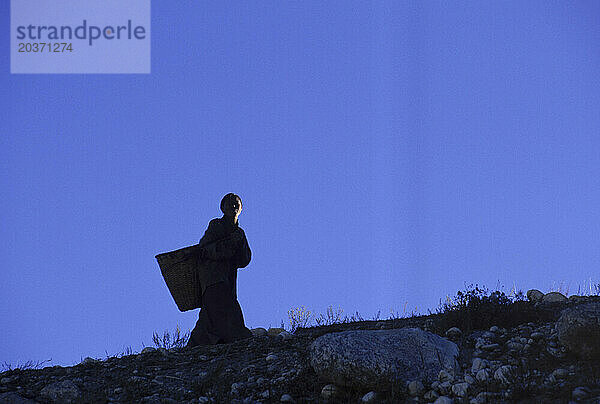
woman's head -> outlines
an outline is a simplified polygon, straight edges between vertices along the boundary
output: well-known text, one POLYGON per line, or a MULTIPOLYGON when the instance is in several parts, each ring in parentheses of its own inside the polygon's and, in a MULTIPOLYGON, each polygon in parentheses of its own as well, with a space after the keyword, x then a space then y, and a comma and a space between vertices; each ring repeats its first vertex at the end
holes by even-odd
POLYGON ((233 193, 229 193, 223 197, 220 204, 220 208, 224 215, 234 218, 234 221, 237 221, 237 218, 241 212, 242 206, 241 198, 237 195, 233 193))

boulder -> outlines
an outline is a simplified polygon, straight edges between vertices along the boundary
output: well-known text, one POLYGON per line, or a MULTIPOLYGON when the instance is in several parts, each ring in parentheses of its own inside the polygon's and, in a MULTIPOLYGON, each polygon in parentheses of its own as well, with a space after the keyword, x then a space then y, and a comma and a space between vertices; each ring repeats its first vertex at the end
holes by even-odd
POLYGON ((591 302, 578 305, 564 310, 555 325, 559 341, 572 352, 583 358, 600 357, 600 303, 596 302, 591 302))
POLYGON ((541 301, 544 296, 544 294, 540 291, 536 289, 530 289, 532 290, 528 290, 526 294, 529 301, 533 303, 537 303, 537 302, 541 301))
POLYGON ((572 295, 568 297, 568 301, 569 303, 578 304, 586 302, 588 300, 586 296, 572 295))
POLYGON ((310 363, 317 374, 324 379, 338 385, 352 385, 368 388, 383 382, 405 384, 409 381, 419 381, 429 383, 435 380, 442 369, 455 373, 459 370, 457 360, 459 351, 457 345, 435 334, 416 328, 404 328, 387 330, 361 330, 338 332, 324 335, 314 340, 309 349, 310 363))
POLYGON ((270 336, 276 336, 280 334, 280 333, 285 331, 285 329, 283 328, 272 328, 272 327, 268 329, 267 334, 270 336))
POLYGON ((253 336, 258 337, 262 336, 266 336, 268 333, 268 332, 265 328, 259 327, 250 330, 253 336))
POLYGON ((462 332, 459 328, 455 327, 451 327, 453 328, 448 329, 445 334, 446 337, 452 340, 456 340, 460 338, 462 336, 462 332))
POLYGON ((81 394, 81 392, 77 386, 73 381, 69 380, 64 380, 57 382, 53 383, 46 386, 40 391, 40 395, 45 398, 55 402, 68 403, 75 403, 79 401, 81 394))
POLYGON ((562 293, 556 292, 551 292, 544 295, 541 301, 541 303, 545 304, 548 303, 564 303, 568 301, 568 300, 562 293))

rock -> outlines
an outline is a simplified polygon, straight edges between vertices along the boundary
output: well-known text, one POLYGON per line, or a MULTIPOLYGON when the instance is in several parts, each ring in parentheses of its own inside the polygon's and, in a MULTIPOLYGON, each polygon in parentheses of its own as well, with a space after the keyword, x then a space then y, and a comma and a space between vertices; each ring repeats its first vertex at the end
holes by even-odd
POLYGON ((371 391, 362 396, 361 402, 366 403, 375 403, 376 397, 376 393, 375 391, 371 391))
POLYGON ((292 402, 294 401, 290 394, 283 394, 280 399, 280 402, 292 402))
POLYGON ((471 385, 475 383, 475 379, 471 376, 467 374, 464 376, 465 382, 466 382, 470 385, 471 385))
POLYGON ((18 394, 14 392, 9 392, 5 393, 1 393, 0 396, 0 403, 7 404, 37 404, 37 402, 33 400, 26 398, 25 398, 18 394))
POLYGON ((580 401, 585 399, 589 397, 591 393, 590 389, 586 387, 576 387, 572 392, 572 398, 577 401, 580 401))
POLYGON ((283 328, 269 328, 267 332, 268 335, 273 337, 276 336, 285 331, 285 329, 283 328))
POLYGON ((99 362, 100 361, 90 357, 86 357, 82 362, 82 364, 91 364, 99 362))
POLYGON ((497 349, 500 348, 500 345, 496 343, 491 343, 493 344, 486 344, 481 346, 480 349, 486 351, 492 351, 497 349))
POLYGON ((205 396, 202 396, 198 398, 198 403, 201 404, 205 404, 210 402, 210 400, 209 398, 205 396))
POLYGON ((407 389, 408 387, 408 394, 411 396, 416 396, 420 395, 423 391, 424 387, 421 381, 419 380, 415 380, 417 381, 412 381, 408 384, 407 389))
POLYGON ((480 392, 475 398, 471 399, 469 403, 472 404, 484 404, 492 401, 490 400, 493 395, 492 393, 486 392, 480 392))
POLYGON ((259 328, 255 328, 250 330, 253 336, 255 337, 259 337, 268 335, 268 331, 264 328, 260 327, 259 328))
POLYGON ((450 382, 454 381, 454 377, 453 374, 444 369, 442 369, 438 374, 438 380, 443 383, 444 382, 448 381, 450 382))
POLYGON ((477 374, 477 373, 480 369, 487 368, 489 367, 489 363, 487 360, 480 358, 477 357, 473 359, 471 370, 472 375, 473 374, 477 374))
POLYGON ((142 354, 151 353, 156 351, 156 349, 152 347, 145 347, 141 352, 142 354))
POLYGON ((524 346, 524 344, 519 342, 513 341, 509 341, 508 343, 507 341, 506 347, 510 350, 512 350, 516 352, 523 350, 524 346))
POLYGON ((243 383, 235 382, 231 384, 231 394, 233 395, 237 395, 239 394, 241 389, 243 389, 244 386, 243 383))
POLYGON ((278 358, 277 356, 273 354, 270 354, 264 359, 268 362, 273 362, 277 360, 278 358))
POLYGON ((489 371, 486 369, 480 369, 476 374, 476 379, 481 382, 484 383, 486 383, 489 379, 489 371))
POLYGON ((555 327, 558 336, 558 340, 572 352, 578 356, 587 359, 591 359, 600 355, 600 324, 600 303, 596 302, 590 302, 563 310, 560 317, 557 321, 555 327))
POLYGON ((569 373, 567 369, 562 368, 558 368, 554 370, 551 375, 552 376, 556 379, 563 379, 567 377, 569 373))
POLYGON ((454 340, 459 338, 462 336, 462 332, 459 328, 455 327, 452 327, 446 331, 445 336, 449 338, 454 340))
POLYGON ((566 354, 566 349, 567 348, 563 347, 558 348, 550 346, 546 346, 546 351, 551 355, 559 359, 565 358, 566 354))
POLYGON ((545 337, 543 333, 539 332, 534 332, 532 333, 531 333, 530 337, 533 341, 538 342, 544 338, 545 337))
POLYGON ((43 388, 40 392, 40 395, 45 398, 56 401, 67 403, 73 403, 77 402, 81 395, 79 388, 70 380, 64 380, 64 381, 52 383, 43 388))
POLYGON ((337 388, 336 386, 332 384, 327 384, 329 385, 324 386, 321 391, 321 397, 326 400, 327 400, 333 397, 337 394, 337 388))
POLYGON ((450 393, 451 391, 452 385, 450 381, 446 381, 441 383, 437 386, 437 390, 440 394, 441 395, 446 395, 450 393))
POLYGON ((285 340, 289 340, 293 339, 294 335, 286 331, 283 331, 276 336, 279 338, 285 340))
POLYGON ((572 295, 568 297, 569 304, 570 303, 577 304, 582 303, 587 301, 587 299, 585 296, 573 295, 572 295))
POLYGON ((536 303, 541 301, 544 296, 544 294, 540 291, 536 289, 532 289, 527 291, 526 295, 529 301, 533 303, 536 303))
POLYGON ((541 301, 542 304, 559 303, 563 303, 567 302, 567 298, 561 293, 557 292, 551 292, 549 293, 544 295, 541 301))
POLYGON ((504 365, 500 367, 495 371, 494 375, 494 379, 500 382, 505 385, 507 385, 511 384, 514 376, 512 367, 509 365, 504 365))
POLYGON ((452 388, 452 392, 455 396, 460 397, 465 397, 467 394, 469 388, 469 384, 465 382, 461 382, 463 383, 458 383, 453 385, 452 388))
POLYGON ((428 402, 432 402, 436 400, 439 396, 439 394, 434 390, 429 390, 429 391, 425 393, 423 398, 428 402))
POLYGON ((499 327, 494 325, 495 326, 490 327, 489 331, 493 333, 496 333, 500 331, 499 327))
POLYGON ((254 365, 249 365, 241 369, 241 373, 244 374, 252 373, 256 370, 256 366, 254 365))
POLYGON ((457 357, 459 352, 456 344, 436 335, 417 328, 403 328, 388 330, 368 330, 346 331, 327 334, 315 339, 310 346, 310 364, 319 376, 338 385, 350 384, 365 387, 376 385, 383 380, 393 383, 400 381, 417 380, 431 382, 443 368, 453 371, 458 369, 457 357))
POLYGON ((440 396, 435 400, 434 404, 453 404, 453 400, 451 398, 444 396, 440 396))

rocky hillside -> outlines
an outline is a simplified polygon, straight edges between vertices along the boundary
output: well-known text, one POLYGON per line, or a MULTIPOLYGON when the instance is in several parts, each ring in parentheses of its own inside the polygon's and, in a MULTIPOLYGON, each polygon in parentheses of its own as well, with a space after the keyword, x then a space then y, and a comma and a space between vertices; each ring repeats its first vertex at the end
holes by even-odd
POLYGON ((163 349, 145 348, 142 353, 102 361, 87 359, 73 367, 48 367, 43 369, 11 370, 0 374, 0 403, 273 403, 277 402, 346 403, 570 403, 600 403, 600 297, 565 297, 556 292, 545 295, 530 290, 527 301, 508 302, 501 294, 482 296, 475 293, 459 295, 459 299, 438 314, 383 321, 366 321, 300 329, 291 334, 280 329, 254 329, 254 337, 229 344, 206 347, 163 349))

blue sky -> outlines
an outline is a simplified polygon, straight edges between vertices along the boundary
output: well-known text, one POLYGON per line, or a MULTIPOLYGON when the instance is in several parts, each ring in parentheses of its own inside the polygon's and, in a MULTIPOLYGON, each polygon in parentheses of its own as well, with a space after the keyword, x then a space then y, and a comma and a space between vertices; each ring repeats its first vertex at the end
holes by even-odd
MULTIPOLYGON (((244 204, 239 224, 245 229, 254 258, 238 275, 238 295, 248 327, 279 326, 290 308, 303 305, 320 314, 330 305, 369 318, 406 310, 435 311, 441 300, 470 284, 548 291, 562 284, 573 295, 581 285, 597 282, 600 259, 600 113, 600 4, 596 2, 259 2, 233 3, 188 1, 176 4, 155 1, 152 5, 152 73, 148 75, 11 75, 9 57, 0 59, 1 110, 0 131, 1 230, 0 323, 3 328, 0 362, 15 365, 31 360, 71 366, 87 356, 102 358, 130 347, 135 351, 152 344, 153 331, 193 328, 199 311, 178 312, 153 256, 198 242, 211 218, 220 217, 219 201, 228 191, 241 195, 244 204)), ((8 2, 0 3, 0 18, 9 26, 8 2)), ((0 45, 8 56, 9 38, 6 27, 0 45)))

